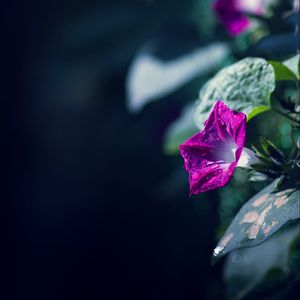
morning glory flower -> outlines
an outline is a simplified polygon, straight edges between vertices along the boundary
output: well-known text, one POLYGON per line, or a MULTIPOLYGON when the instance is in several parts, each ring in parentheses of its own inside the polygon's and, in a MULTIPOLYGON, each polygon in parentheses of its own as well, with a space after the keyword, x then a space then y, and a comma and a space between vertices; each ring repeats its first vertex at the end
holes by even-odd
POLYGON ((270 6, 275 0, 216 0, 213 7, 219 19, 224 25, 232 36, 236 36, 247 30, 250 27, 251 23, 249 19, 246 15, 248 13, 255 15, 260 16, 266 15, 270 6))
POLYGON ((257 159, 252 151, 244 147, 246 138, 246 115, 241 112, 236 112, 232 110, 219 100, 215 105, 208 119, 204 124, 204 129, 190 138, 185 142, 179 146, 181 155, 184 160, 184 166, 189 175, 190 191, 190 195, 197 194, 225 186, 230 181, 237 166, 248 167, 252 164, 257 162, 257 159))

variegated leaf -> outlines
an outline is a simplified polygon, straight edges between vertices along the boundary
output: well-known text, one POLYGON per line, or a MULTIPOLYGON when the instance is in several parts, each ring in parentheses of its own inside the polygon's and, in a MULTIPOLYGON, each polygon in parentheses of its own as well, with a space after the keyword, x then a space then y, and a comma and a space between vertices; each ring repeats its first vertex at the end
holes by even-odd
POLYGON ((260 244, 290 220, 300 218, 300 190, 290 189, 278 192, 274 192, 280 179, 277 179, 249 200, 239 211, 215 249, 213 253, 213 258, 217 259, 236 248, 254 246, 260 244))

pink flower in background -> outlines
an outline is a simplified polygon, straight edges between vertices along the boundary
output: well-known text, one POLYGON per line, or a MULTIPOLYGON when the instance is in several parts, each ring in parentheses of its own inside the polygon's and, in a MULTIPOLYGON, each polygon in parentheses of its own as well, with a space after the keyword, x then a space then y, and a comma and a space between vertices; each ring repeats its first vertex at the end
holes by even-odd
POLYGON ((251 23, 249 19, 245 14, 248 13, 261 16, 266 14, 269 6, 275 0, 216 0, 213 7, 219 19, 224 25, 227 29, 231 35, 236 36, 248 29, 251 23))
POLYGON ((246 117, 243 113, 233 111, 221 101, 218 101, 205 124, 204 129, 190 138, 186 142, 179 146, 181 154, 184 160, 184 165, 189 174, 190 190, 190 194, 197 194, 225 186, 230 180, 239 161, 245 144, 246 132, 246 117))

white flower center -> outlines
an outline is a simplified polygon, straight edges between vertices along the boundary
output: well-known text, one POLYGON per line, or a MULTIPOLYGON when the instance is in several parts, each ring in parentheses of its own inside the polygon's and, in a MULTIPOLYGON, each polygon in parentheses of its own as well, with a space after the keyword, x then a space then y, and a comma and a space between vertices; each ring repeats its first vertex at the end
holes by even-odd
POLYGON ((238 167, 249 168, 251 168, 251 165, 255 164, 259 162, 259 159, 258 159, 253 151, 245 147, 243 149, 240 157, 237 164, 238 167))

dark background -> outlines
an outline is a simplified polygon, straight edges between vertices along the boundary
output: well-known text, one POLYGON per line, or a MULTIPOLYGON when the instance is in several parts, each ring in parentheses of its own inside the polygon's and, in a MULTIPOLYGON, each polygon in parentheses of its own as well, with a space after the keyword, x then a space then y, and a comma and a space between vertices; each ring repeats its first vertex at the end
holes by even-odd
MULTIPOLYGON (((208 197, 203 199, 200 210, 195 205, 195 200, 188 197, 187 177, 182 168, 173 175, 180 157, 167 157, 162 150, 162 139, 165 128, 178 114, 182 101, 171 97, 149 106, 138 115, 131 115, 126 111, 125 80, 129 65, 138 49, 161 31, 178 23, 191 3, 187 1, 63 1, 45 1, 8 1, 2 3, 3 37, 6 52, 3 61, 5 68, 4 98, 14 149, 14 163, 9 164, 9 175, 16 174, 14 201, 8 203, 13 209, 13 226, 8 227, 8 233, 14 244, 12 262, 5 260, 8 270, 5 275, 3 299, 151 299, 181 299, 218 298, 222 293, 219 269, 210 267, 210 255, 215 244, 214 231, 217 220, 213 202, 208 197), (167 183, 170 176, 177 176, 181 182, 178 187, 167 183), (6 279, 12 279, 13 284, 6 284, 6 279)), ((12 190, 8 185, 8 195, 12 197, 12 190)))
MULTIPOLYGON (((159 102, 152 103, 136 115, 128 113, 126 106, 125 81, 130 63, 142 46, 155 38, 161 46, 161 57, 166 60, 179 54, 177 49, 190 48, 194 43, 168 43, 172 34, 189 37, 194 32, 182 30, 191 26, 188 16, 193 8, 193 1, 149 0, 80 1, 76 0, 44 1, 2 1, 1 8, 4 82, 2 91, 4 119, 8 128, 8 143, 3 145, 3 166, 9 167, 4 179, 12 179, 13 184, 5 184, 4 193, 8 200, 4 202, 2 221, 13 245, 4 259, 3 291, 0 295, 1 299, 33 300, 80 299, 139 299, 143 300, 194 299, 225 299, 221 275, 222 261, 212 268, 209 258, 216 243, 216 231, 218 220, 216 196, 212 192, 196 199, 188 197, 187 176, 181 166, 181 158, 166 156, 162 150, 163 135, 169 123, 177 117, 186 99, 186 94, 181 90, 159 102), (8 160, 12 153, 14 160, 8 160)), ((201 36, 196 43, 202 44, 201 36)))

